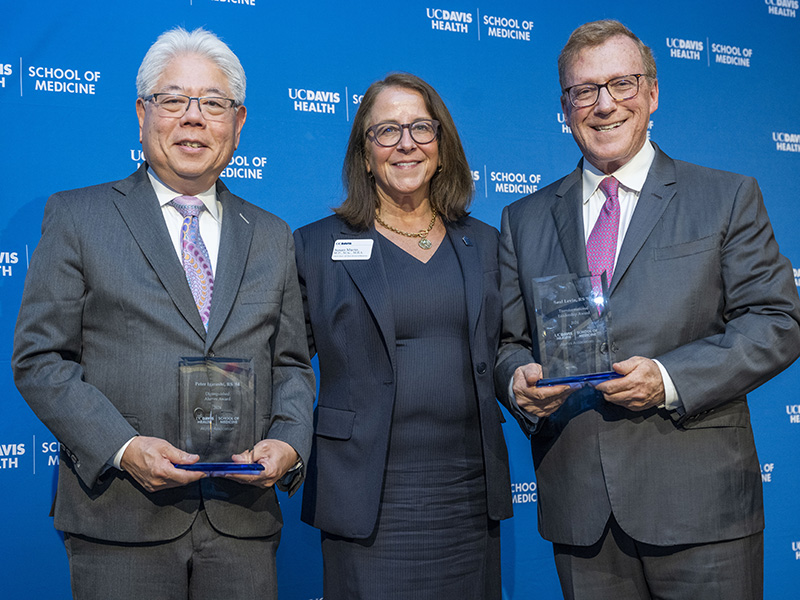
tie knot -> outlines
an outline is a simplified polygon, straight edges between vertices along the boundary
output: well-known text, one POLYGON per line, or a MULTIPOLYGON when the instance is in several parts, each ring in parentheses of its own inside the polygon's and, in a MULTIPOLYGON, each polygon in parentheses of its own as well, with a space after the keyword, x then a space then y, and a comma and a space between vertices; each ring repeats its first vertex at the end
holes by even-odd
POLYGON ((601 189, 607 198, 618 198, 619 183, 617 179, 613 177, 605 177, 599 185, 599 189, 601 189))
POLYGON ((205 208, 205 206, 199 198, 192 196, 180 196, 169 202, 169 205, 173 206, 184 218, 192 216, 197 217, 205 208))

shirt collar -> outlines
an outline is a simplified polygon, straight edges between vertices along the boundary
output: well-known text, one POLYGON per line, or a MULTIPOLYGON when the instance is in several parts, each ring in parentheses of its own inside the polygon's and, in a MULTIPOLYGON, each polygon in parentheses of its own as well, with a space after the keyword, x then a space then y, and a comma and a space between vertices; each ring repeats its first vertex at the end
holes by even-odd
MULTIPOLYGON (((165 185, 148 165, 147 173, 158 199, 160 207, 162 207, 182 194, 179 193, 165 185)), ((216 185, 214 184, 207 190, 201 193, 194 195, 203 202, 208 212, 215 220, 219 221, 219 212, 217 204, 216 191, 216 185)))
MULTIPOLYGON (((639 194, 642 189, 655 156, 655 149, 648 140, 639 152, 627 163, 612 174, 620 183, 624 189, 639 194)), ((583 203, 587 202, 597 189, 601 181, 608 175, 601 172, 588 161, 584 159, 582 176, 583 188, 583 203)))

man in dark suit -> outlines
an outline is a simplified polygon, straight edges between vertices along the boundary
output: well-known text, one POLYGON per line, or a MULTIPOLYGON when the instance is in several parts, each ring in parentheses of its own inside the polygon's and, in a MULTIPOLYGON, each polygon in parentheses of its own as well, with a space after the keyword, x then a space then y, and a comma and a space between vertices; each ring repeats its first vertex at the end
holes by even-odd
POLYGON ((503 213, 500 258, 504 306, 501 348, 495 370, 496 387, 531 439, 539 492, 539 529, 552 542, 564 597, 596 600, 629 598, 718 598, 750 600, 762 597, 764 522, 760 474, 745 395, 790 365, 800 350, 800 308, 789 262, 780 254, 755 179, 673 160, 647 139, 649 117, 658 107, 659 92, 653 55, 632 32, 614 20, 584 24, 573 33, 559 58, 563 110, 584 158, 574 173, 507 207, 503 213), (609 342, 605 348, 620 378, 576 390, 566 385, 535 387, 542 375, 533 300, 533 278, 570 273, 586 275, 605 272, 609 280, 609 342), (599 242, 595 229, 606 234, 599 242))
POLYGON ((17 386, 27 402, 62 444, 54 525, 64 533, 74 596, 80 598, 277 598, 275 555, 280 536, 281 518, 274 485, 293 491, 301 484, 310 447, 314 378, 309 363, 302 306, 289 227, 278 218, 230 193, 218 177, 236 149, 245 119, 243 69, 233 52, 212 33, 199 29, 190 33, 180 28, 164 33, 149 50, 139 70, 137 112, 146 163, 128 179, 53 195, 46 206, 41 240, 31 262, 16 330, 13 364, 17 386), (216 357, 251 360, 256 383, 254 402, 255 432, 252 446, 239 448, 233 460, 263 464, 262 474, 215 477, 174 467, 198 461, 179 442, 179 364, 184 357, 216 357))

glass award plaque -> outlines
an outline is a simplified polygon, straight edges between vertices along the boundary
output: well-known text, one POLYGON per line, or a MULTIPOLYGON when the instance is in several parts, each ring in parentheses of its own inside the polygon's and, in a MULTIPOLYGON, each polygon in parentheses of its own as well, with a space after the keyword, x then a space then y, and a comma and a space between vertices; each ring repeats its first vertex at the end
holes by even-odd
POLYGON ((175 466, 182 469, 207 472, 213 475, 229 473, 245 473, 254 474, 263 470, 263 466, 257 463, 247 464, 232 462, 231 456, 252 448, 256 441, 255 404, 255 378, 252 361, 248 359, 198 357, 182 359, 179 364, 179 406, 180 438, 182 447, 185 451, 201 456, 197 464, 175 466))
POLYGON ((543 378, 537 382, 536 386, 546 386, 572 384, 584 384, 593 385, 609 379, 620 377, 611 367, 608 339, 609 308, 606 302, 607 286, 605 274, 599 279, 568 274, 533 279, 533 287, 538 341, 543 378))

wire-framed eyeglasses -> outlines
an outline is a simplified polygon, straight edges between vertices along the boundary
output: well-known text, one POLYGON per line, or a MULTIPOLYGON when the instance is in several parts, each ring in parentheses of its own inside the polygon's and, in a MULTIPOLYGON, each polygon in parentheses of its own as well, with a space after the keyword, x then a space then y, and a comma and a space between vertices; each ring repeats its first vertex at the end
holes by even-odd
POLYGON ((643 74, 632 74, 614 78, 603 84, 587 83, 578 84, 564 89, 563 93, 567 95, 572 105, 576 108, 582 108, 592 106, 598 101, 601 88, 605 88, 613 100, 620 101, 631 99, 637 96, 640 87, 639 82, 640 78, 646 76, 643 74))
POLYGON ((236 101, 229 98, 212 96, 194 97, 182 94, 172 93, 154 93, 142 99, 151 102, 156 106, 158 114, 163 117, 182 117, 190 106, 192 101, 196 101, 201 112, 206 119, 213 120, 224 120, 229 114, 230 109, 236 106, 236 101))
POLYGON ((432 142, 438 137, 439 121, 432 119, 418 119, 411 123, 401 124, 394 122, 382 122, 367 128, 367 136, 371 138, 377 144, 384 147, 391 147, 397 145, 402 138, 403 129, 407 129, 413 141, 419 144, 427 144, 432 142))

